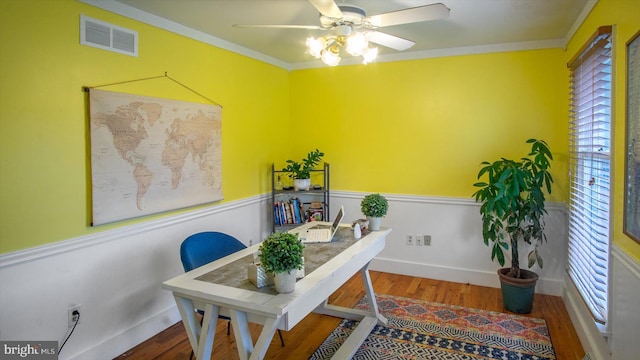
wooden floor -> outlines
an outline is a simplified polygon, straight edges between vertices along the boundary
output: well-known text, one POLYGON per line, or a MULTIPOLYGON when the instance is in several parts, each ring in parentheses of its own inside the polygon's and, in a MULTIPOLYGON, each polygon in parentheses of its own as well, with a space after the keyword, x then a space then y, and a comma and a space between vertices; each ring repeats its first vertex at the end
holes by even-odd
MULTIPOLYGON (((506 312, 503 308, 500 289, 463 284, 370 271, 375 293, 386 294, 493 311, 506 312)), ((275 335, 264 359, 307 359, 339 323, 340 319, 314 314, 310 314, 291 331, 282 333, 287 346, 281 347, 278 337, 275 335)), ((579 360, 583 358, 584 352, 575 330, 570 320, 561 297, 536 294, 532 312, 526 316, 545 319, 547 323, 558 360, 579 360)), ((179 322, 148 340, 116 358, 117 359, 189 359, 191 351, 183 325, 179 322)), ((219 320, 215 339, 212 359, 239 359, 233 334, 227 335, 227 322, 219 320)), ((330 303, 343 306, 353 307, 365 293, 359 273, 331 296, 330 303)), ((259 325, 251 324, 252 338, 256 340, 261 329, 259 325)))

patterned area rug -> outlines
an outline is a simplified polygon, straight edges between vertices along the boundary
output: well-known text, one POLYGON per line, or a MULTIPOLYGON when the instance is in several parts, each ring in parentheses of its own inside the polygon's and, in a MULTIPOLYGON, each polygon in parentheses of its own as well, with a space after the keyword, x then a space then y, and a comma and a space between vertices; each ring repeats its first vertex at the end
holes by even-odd
MULTIPOLYGON (((466 359, 492 359, 525 360, 556 359, 545 320, 515 315, 447 305, 425 301, 387 295, 376 295, 380 312, 390 320, 388 326, 376 326, 352 359, 466 359)), ((337 350, 357 325, 354 321, 344 319, 340 325, 336 328, 310 358, 314 360, 329 359, 337 350)), ((355 307, 361 309, 368 309, 366 302, 363 298, 355 307)))

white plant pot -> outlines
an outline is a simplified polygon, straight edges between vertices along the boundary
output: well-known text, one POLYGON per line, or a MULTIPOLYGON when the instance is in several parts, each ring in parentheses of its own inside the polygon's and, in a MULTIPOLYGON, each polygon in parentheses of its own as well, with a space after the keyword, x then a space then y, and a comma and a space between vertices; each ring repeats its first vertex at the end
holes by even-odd
POLYGON ((294 179, 294 186, 296 190, 300 191, 304 191, 309 190, 310 184, 310 179, 294 179))
POLYGON ((367 218, 369 222, 368 229, 372 231, 378 231, 380 228, 382 218, 380 217, 367 217, 367 218))
POLYGON ((280 273, 276 273, 274 277, 275 288, 278 293, 292 293, 295 289, 297 273, 299 273, 295 269, 288 272, 287 271, 280 273))

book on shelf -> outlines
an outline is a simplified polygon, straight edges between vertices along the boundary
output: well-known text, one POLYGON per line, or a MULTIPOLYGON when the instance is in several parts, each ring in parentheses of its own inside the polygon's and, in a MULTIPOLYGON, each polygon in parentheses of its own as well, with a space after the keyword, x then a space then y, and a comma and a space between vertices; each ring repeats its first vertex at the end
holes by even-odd
POLYGON ((280 226, 290 224, 301 224, 310 221, 323 219, 323 206, 322 202, 307 203, 306 206, 310 208, 305 211, 305 204, 299 199, 294 197, 285 201, 281 200, 274 202, 273 219, 275 225, 280 226))
POLYGON ((299 199, 295 198, 291 198, 293 199, 290 199, 291 205, 293 211, 295 223, 302 223, 304 219, 301 215, 303 214, 302 204, 299 199))

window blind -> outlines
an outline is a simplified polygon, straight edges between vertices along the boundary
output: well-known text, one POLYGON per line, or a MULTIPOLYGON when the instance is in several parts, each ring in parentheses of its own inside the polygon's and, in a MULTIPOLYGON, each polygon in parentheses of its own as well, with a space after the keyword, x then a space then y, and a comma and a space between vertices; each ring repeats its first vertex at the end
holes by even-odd
POLYGON ((606 324, 607 318, 609 246, 609 225, 611 160, 611 27, 601 27, 569 64, 571 85, 570 100, 571 106, 569 140, 570 153, 569 164, 569 226, 568 273, 591 312, 595 321, 606 324))

